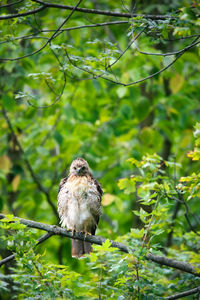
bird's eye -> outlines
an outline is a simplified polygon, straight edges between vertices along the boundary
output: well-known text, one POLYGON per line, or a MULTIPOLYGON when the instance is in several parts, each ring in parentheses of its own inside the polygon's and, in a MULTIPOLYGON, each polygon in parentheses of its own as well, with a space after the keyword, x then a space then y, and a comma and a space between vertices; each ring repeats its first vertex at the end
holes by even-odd
POLYGON ((74 167, 74 171, 75 170, 78 168, 74 167))
POLYGON ((83 165, 82 170, 85 170, 87 168, 84 166, 83 165))

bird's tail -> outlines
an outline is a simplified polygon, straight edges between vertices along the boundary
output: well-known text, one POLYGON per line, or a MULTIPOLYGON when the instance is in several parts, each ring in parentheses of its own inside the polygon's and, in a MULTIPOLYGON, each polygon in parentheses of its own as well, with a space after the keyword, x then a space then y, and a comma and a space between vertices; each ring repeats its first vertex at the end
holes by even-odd
POLYGON ((72 239, 71 242, 71 251, 72 257, 78 258, 83 256, 85 254, 89 254, 91 251, 92 250, 91 243, 79 240, 72 239))

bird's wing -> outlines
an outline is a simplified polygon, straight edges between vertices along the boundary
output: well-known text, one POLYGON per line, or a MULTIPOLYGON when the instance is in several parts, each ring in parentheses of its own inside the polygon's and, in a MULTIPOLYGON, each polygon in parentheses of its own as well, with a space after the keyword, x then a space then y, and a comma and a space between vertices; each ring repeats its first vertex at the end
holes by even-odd
POLYGON ((103 191, 101 187, 101 184, 94 178, 93 177, 94 183, 96 186, 97 190, 99 194, 100 201, 101 203, 101 199, 103 192, 103 191))
POLYGON ((58 212, 62 222, 62 217, 66 215, 68 202, 67 195, 68 192, 65 183, 67 182, 68 178, 69 177, 64 177, 66 178, 61 179, 59 186, 57 200, 58 212))
POLYGON ((66 182, 67 181, 69 176, 66 177, 61 179, 60 184, 59 182, 58 195, 63 186, 66 182))
POLYGON ((94 236, 98 223, 99 223, 99 218, 101 214, 101 200, 103 192, 103 191, 100 184, 95 178, 91 176, 91 178, 93 182, 95 187, 96 199, 98 201, 94 201, 94 202, 90 209, 94 219, 95 219, 96 225, 95 223, 91 230, 91 232, 94 236))

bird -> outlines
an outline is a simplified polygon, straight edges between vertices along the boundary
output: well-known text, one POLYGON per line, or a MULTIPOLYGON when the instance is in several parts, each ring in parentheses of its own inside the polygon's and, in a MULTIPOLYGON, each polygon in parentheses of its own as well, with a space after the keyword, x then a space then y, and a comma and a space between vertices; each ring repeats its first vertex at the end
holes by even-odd
MULTIPOLYGON (((94 236, 98 224, 101 213, 101 200, 103 192, 100 184, 93 176, 90 169, 88 162, 82 158, 79 157, 72 161, 69 172, 69 175, 61 180, 59 185, 58 196, 58 212, 60 219, 61 227, 65 227, 74 234, 76 232, 81 232, 85 235, 89 234, 94 236)), ((75 239, 71 239, 71 253, 72 257, 77 258, 83 257, 85 254, 89 254, 92 249, 91 243, 75 239)))

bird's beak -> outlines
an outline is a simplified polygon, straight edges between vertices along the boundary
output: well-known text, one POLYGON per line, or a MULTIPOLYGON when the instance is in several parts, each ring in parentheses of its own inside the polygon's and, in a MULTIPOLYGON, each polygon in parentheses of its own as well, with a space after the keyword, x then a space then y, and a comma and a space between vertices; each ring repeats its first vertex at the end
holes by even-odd
POLYGON ((81 168, 77 168, 77 173, 81 173, 81 169, 83 168, 79 167, 81 168))

